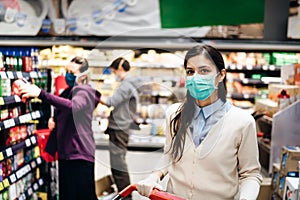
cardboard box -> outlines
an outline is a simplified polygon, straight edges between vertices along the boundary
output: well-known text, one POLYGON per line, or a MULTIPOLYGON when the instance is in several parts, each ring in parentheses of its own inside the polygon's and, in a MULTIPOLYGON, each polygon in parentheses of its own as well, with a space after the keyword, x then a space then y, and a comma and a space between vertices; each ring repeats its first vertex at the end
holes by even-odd
POLYGON ((257 101, 256 99, 255 106, 255 111, 257 111, 261 113, 265 113, 266 116, 272 117, 278 110, 278 103, 270 99, 258 99, 257 101))
POLYGON ((283 146, 282 149, 281 153, 280 172, 286 176, 299 176, 299 166, 298 162, 300 159, 300 149, 299 147, 291 146, 283 146), (295 175, 288 175, 288 173, 295 173, 295 175))
POLYGON ((257 200, 266 200, 271 199, 272 189, 271 178, 264 178, 260 186, 260 189, 259 194, 257 200))
POLYGON ((299 181, 299 177, 296 178, 292 177, 286 177, 285 185, 284 190, 283 200, 298 200, 298 189, 299 181))
POLYGON ((271 185, 274 192, 278 192, 276 191, 279 178, 280 164, 281 163, 273 163, 272 168, 272 180, 271 185))
POLYGON ((299 98, 300 94, 300 86, 294 85, 289 85, 273 84, 269 84, 268 87, 268 92, 269 90, 268 97, 268 98, 276 102, 278 101, 278 95, 283 89, 287 91, 287 92, 290 96, 290 103, 292 103, 296 101, 299 98))
POLYGON ((284 190, 286 178, 287 177, 283 174, 279 173, 279 180, 277 184, 276 192, 282 199, 284 191, 284 190))
POLYGON ((115 188, 113 187, 114 183, 113 179, 111 175, 107 175, 100 179, 95 181, 95 185, 96 193, 97 197, 110 194, 115 192, 115 188))

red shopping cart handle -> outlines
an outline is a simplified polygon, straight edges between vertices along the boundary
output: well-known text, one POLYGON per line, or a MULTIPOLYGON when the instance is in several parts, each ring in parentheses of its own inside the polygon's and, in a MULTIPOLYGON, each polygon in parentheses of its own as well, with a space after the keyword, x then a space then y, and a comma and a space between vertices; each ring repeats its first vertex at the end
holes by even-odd
MULTIPOLYGON (((161 191, 155 188, 154 188, 150 194, 149 198, 152 200, 186 200, 182 198, 181 198, 166 192, 161 191)), ((134 191, 137 190, 137 186, 135 184, 131 184, 121 191, 117 196, 112 199, 115 200, 119 200, 128 196, 134 191)))

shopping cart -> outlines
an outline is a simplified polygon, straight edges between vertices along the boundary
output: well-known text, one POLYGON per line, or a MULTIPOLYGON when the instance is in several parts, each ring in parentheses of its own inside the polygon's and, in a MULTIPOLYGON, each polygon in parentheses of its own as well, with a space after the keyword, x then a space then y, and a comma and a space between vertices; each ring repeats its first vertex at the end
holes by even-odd
MULTIPOLYGON (((161 191, 155 188, 154 188, 150 194, 149 197, 149 199, 154 200, 186 200, 182 198, 181 198, 166 192, 161 191)), ((116 196, 111 200, 120 200, 130 195, 132 192, 137 190, 137 186, 134 184, 132 184, 128 186, 120 192, 119 192, 117 196, 116 196)))

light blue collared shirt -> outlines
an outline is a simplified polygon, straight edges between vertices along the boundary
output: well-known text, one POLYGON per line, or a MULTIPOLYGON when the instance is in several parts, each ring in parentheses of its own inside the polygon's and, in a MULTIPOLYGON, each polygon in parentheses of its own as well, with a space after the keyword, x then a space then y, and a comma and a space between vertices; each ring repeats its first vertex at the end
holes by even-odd
POLYGON ((217 100, 217 101, 209 105, 202 108, 198 106, 195 103, 195 111, 194 118, 190 126, 191 133, 192 135, 193 141, 196 147, 198 147, 204 139, 207 134, 214 124, 216 124, 225 114, 225 113, 229 111, 232 105, 231 102, 227 101, 225 103, 220 99, 217 100))

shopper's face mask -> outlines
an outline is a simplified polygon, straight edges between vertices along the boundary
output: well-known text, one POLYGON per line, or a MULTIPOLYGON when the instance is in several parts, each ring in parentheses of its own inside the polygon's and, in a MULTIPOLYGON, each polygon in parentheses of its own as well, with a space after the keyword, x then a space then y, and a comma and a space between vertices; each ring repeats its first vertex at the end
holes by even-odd
POLYGON ((76 76, 72 73, 66 72, 65 78, 66 82, 69 87, 73 87, 75 84, 76 76))
POLYGON ((191 96, 198 100, 204 100, 208 98, 217 88, 215 85, 215 77, 219 74, 211 75, 201 75, 197 73, 196 73, 192 76, 188 76, 186 82, 186 87, 189 92, 191 96))

